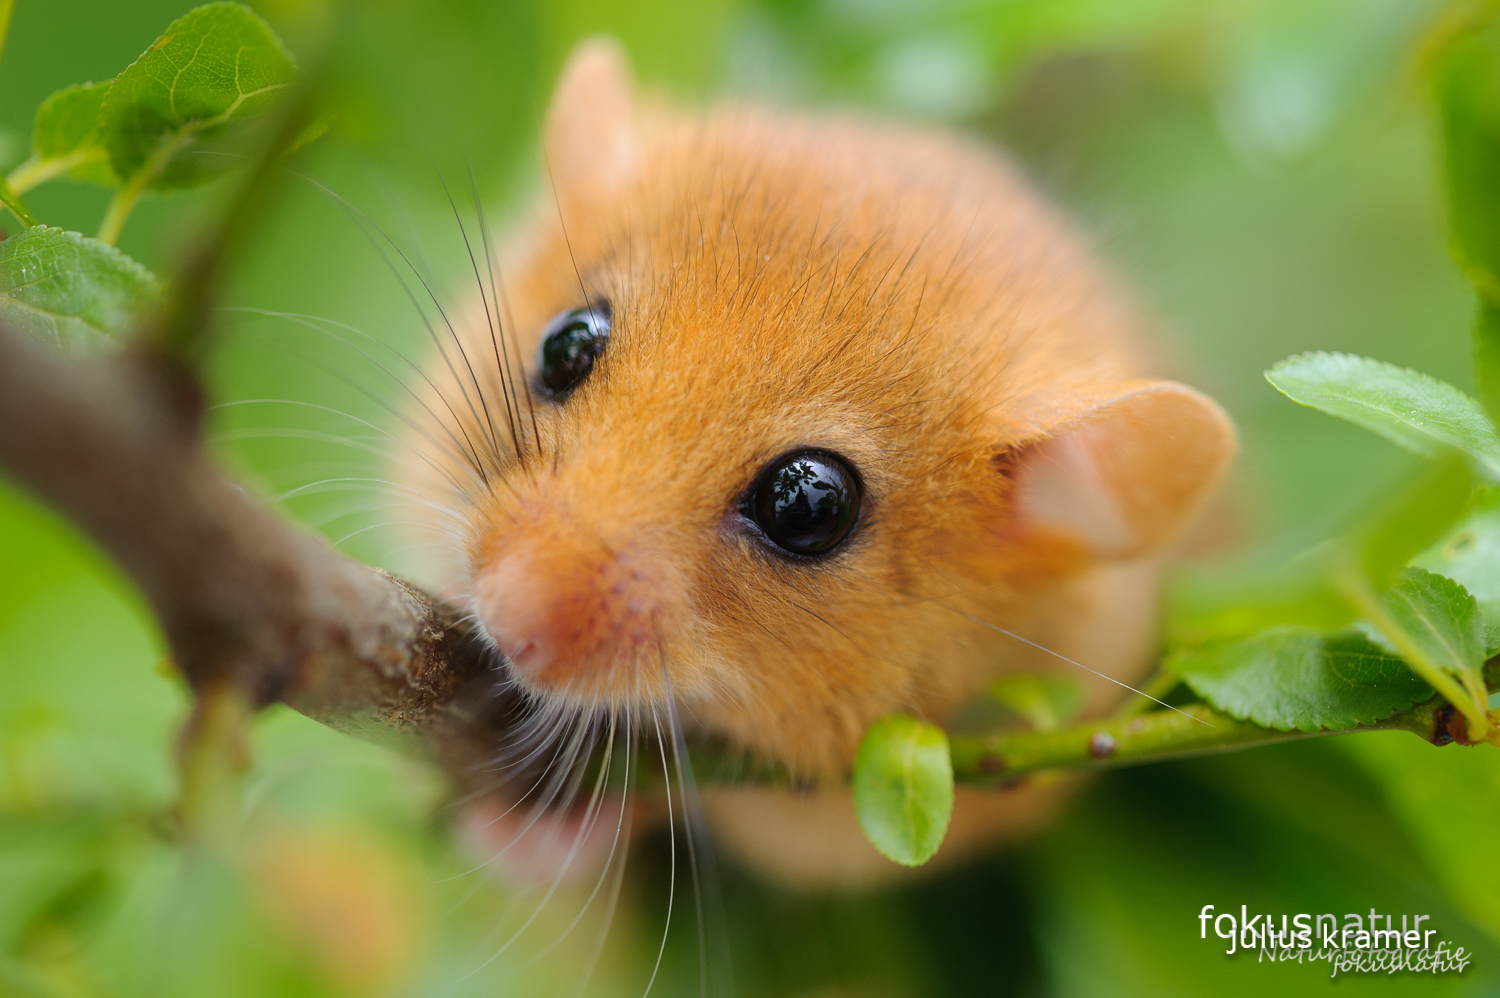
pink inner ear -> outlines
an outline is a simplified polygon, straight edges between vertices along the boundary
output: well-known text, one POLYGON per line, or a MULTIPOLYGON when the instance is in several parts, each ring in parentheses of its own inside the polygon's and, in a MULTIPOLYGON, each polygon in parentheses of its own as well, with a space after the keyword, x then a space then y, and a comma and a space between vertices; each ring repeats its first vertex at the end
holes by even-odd
POLYGON ((1069 425, 1023 452, 1017 477, 1016 508, 1023 522, 1078 538, 1103 559, 1138 557, 1164 547, 1184 530, 1219 480, 1235 448, 1233 427, 1221 409, 1202 394, 1171 382, 1137 382, 1075 417, 1069 425))
POLYGON ((1132 546, 1133 534, 1101 478, 1094 456, 1095 448, 1085 439, 1091 431, 1082 429, 1066 433, 1028 448, 1022 459, 1017 479, 1017 509, 1026 522, 1061 532, 1080 540, 1100 554, 1125 551, 1132 546))

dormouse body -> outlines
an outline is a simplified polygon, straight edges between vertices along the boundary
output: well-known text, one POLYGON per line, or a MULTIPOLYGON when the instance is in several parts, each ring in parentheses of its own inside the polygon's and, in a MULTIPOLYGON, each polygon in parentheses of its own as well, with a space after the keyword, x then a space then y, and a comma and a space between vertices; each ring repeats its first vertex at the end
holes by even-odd
MULTIPOLYGON (((662 717, 671 698, 683 725, 780 762, 824 792, 704 791, 720 839, 763 868, 800 881, 858 882, 888 867, 861 838, 842 783, 864 729, 898 710, 941 723, 999 673, 1073 668, 997 627, 1128 683, 1142 675, 1154 650, 1156 566, 1218 482, 1234 448, 1232 427, 1216 404, 1188 387, 1157 379, 1134 312, 1079 240, 998 155, 962 138, 919 129, 734 106, 688 112, 639 98, 617 46, 594 41, 573 55, 548 115, 543 153, 551 186, 502 252, 490 295, 455 320, 461 348, 426 365, 433 392, 415 412, 424 460, 405 465, 405 483, 430 499, 426 540, 443 553, 436 585, 470 607, 521 687, 559 715, 607 711, 662 717)), ((961 793, 944 855, 957 855, 1032 820, 1043 792, 961 793)), ((1116 701, 1121 688, 1085 674, 1094 713, 1116 701)))

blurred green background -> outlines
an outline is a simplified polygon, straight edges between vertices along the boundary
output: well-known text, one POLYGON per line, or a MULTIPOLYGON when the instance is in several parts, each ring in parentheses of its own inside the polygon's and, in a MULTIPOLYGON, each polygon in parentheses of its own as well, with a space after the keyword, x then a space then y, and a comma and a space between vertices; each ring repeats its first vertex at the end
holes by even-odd
MULTIPOLYGON (((1380 438, 1285 402, 1260 377, 1270 362, 1306 349, 1346 350, 1421 369, 1467 388, 1470 297, 1446 255, 1432 141, 1416 71, 1423 43, 1450 6, 1435 0, 661 0, 369 0, 349 6, 329 74, 339 124, 298 166, 390 231, 442 288, 461 293, 467 260, 439 178, 466 192, 471 167, 493 220, 511 217, 540 184, 533 151, 548 88, 570 45, 593 32, 619 35, 646 83, 693 101, 724 93, 950 123, 1009 147, 1041 187, 1090 233, 1155 316, 1181 376, 1219 397, 1241 424, 1246 449, 1231 489, 1248 549, 1287 553, 1322 536, 1412 466, 1380 438)), ((501 948, 541 898, 494 882, 450 839, 441 777, 410 758, 336 735, 283 709, 257 721, 244 847, 232 857, 183 854, 171 840, 172 740, 187 703, 147 613, 120 575, 58 519, 0 480, 0 996, 573 995, 582 983, 600 927, 590 916, 567 932, 583 898, 560 894, 513 946, 501 948)), ((1432 746, 1395 733, 1311 743, 1113 774, 1095 781, 1038 840, 914 887, 853 897, 792 895, 721 864, 725 919, 710 941, 717 974, 727 953, 740 995, 1237 995, 1383 992, 1500 996, 1500 754, 1432 746), (1463 976, 1327 979, 1324 967, 1269 967, 1197 939, 1202 905, 1228 910, 1421 913, 1477 959, 1463 976)), ((309 408, 256 402, 215 411, 216 446, 246 480, 358 556, 406 572, 421 564, 398 544, 380 488, 323 479, 380 477, 380 439, 354 421, 309 408)), ((230 304, 326 317, 413 352, 421 332, 403 292, 360 227, 309 179, 289 178, 227 297, 230 304)), ((179 0, 19 0, 0 69, 0 159, 19 162, 36 104, 56 87, 117 74, 187 7, 179 0)), ((215 399, 312 401, 385 426, 396 386, 353 348, 285 320, 229 312, 213 372, 215 399)), ((670 868, 663 843, 647 842, 636 857, 587 994, 642 995, 661 940, 670 868)), ((223 193, 213 188, 141 205, 121 247, 165 273, 182 238, 223 193)), ((698 994, 698 941, 690 906, 679 892, 654 995, 698 994)), ((336 21, 333 5, 314 0, 265 0, 255 5, 300 53, 318 52, 336 21)), ((92 233, 108 192, 59 182, 27 199, 43 221, 92 233)))

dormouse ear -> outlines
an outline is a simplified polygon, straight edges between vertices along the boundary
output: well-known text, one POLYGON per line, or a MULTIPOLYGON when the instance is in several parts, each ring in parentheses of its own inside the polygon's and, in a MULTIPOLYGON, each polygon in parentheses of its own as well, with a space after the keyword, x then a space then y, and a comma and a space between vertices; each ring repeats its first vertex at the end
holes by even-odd
POLYGON ((1137 381, 1113 386, 1067 402, 1043 402, 1031 415, 1037 423, 1057 419, 1045 438, 1022 449, 1017 474, 1017 510, 1023 522, 1063 533, 1087 543, 1099 559, 1133 558, 1164 548, 1184 530, 1220 480, 1237 446, 1233 425, 1221 408, 1206 396, 1177 383, 1137 381))
POLYGON ((565 194, 605 193, 626 183, 635 175, 639 156, 633 75, 624 48, 612 38, 598 37, 579 44, 568 60, 548 111, 544 141, 546 164, 556 189, 565 194))

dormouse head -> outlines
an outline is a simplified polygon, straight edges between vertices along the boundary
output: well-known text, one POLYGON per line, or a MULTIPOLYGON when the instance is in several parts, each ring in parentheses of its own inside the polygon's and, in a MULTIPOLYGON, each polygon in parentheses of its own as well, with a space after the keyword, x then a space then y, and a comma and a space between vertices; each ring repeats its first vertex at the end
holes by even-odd
POLYGON ((452 590, 462 594, 522 685, 545 702, 586 710, 642 708, 675 697, 686 721, 814 772, 842 768, 865 725, 895 709, 939 716, 989 676, 1031 660, 990 623, 1046 643, 1096 625, 1083 581, 1104 567, 1148 560, 1179 535, 1218 480, 1233 449, 1233 432, 1219 407, 1188 387, 1148 378, 1133 318, 1080 243, 993 154, 948 136, 833 117, 798 117, 741 106, 688 114, 639 98, 617 45, 593 41, 572 56, 547 117, 543 155, 549 186, 495 275, 500 292, 458 331, 464 354, 428 366, 442 400, 426 404, 447 455, 427 486, 463 512, 452 590))

